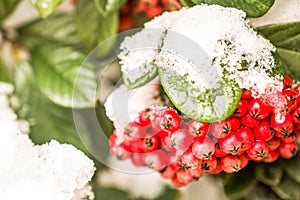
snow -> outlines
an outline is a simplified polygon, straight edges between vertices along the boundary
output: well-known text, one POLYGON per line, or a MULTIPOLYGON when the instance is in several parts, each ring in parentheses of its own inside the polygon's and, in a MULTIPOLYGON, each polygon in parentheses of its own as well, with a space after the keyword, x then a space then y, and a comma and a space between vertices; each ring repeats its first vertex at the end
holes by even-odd
POLYGON ((18 121, 17 116, 9 106, 9 97, 12 93, 13 87, 6 83, 0 83, 0 132, 1 136, 0 145, 0 157, 2 161, 0 167, 0 199, 31 199, 36 200, 40 199, 59 200, 76 199, 78 195, 93 198, 92 192, 86 185, 91 179, 94 173, 95 169, 93 161, 72 145, 65 144, 61 144, 54 140, 41 145, 36 145, 30 140, 29 135, 23 133, 29 132, 28 122, 24 121, 18 121), (17 127, 24 127, 25 131, 21 132, 17 127))

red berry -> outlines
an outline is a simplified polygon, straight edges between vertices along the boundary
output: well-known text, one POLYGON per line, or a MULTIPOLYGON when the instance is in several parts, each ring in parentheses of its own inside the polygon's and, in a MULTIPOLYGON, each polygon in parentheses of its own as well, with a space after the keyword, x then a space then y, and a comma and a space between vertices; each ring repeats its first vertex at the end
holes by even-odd
POLYGON ((198 166, 199 162, 199 161, 194 155, 191 149, 188 149, 186 152, 181 155, 180 160, 182 164, 183 165, 187 168, 196 168, 198 166))
POLYGON ((140 144, 140 148, 145 152, 151 152, 157 149, 160 145, 160 141, 158 137, 154 136, 150 137, 147 137, 141 140, 140 144))
POLYGON ((224 138, 220 138, 219 141, 220 149, 227 154, 237 155, 241 150, 241 148, 243 144, 243 139, 235 132, 233 132, 224 138))
POLYGON ((234 117, 229 117, 229 118, 222 122, 213 123, 211 126, 211 128, 210 132, 217 138, 223 138, 225 137, 233 131, 237 130, 240 126, 240 122, 238 118, 234 117))
POLYGON ((126 150, 125 149, 123 144, 122 144, 118 146, 117 145, 113 145, 110 147, 110 151, 111 155, 115 157, 120 160, 125 160, 129 158, 130 158, 131 154, 132 153, 126 150))
POLYGON ((289 111, 290 109, 290 111, 294 110, 297 106, 297 97, 295 92, 291 90, 286 90, 288 91, 284 91, 283 93, 287 99, 288 100, 288 104, 290 107, 289 111))
POLYGON ((256 139, 260 140, 267 141, 271 139, 272 139, 273 135, 271 129, 269 120, 265 120, 261 122, 254 130, 254 135, 256 139))
POLYGON ((263 159, 264 162, 268 163, 272 163, 276 161, 278 159, 279 155, 279 151, 275 150, 274 151, 270 151, 266 158, 263 159))
POLYGON ((141 140, 143 139, 134 138, 126 136, 125 135, 125 139, 123 143, 125 150, 130 151, 128 152, 133 152, 137 153, 142 152, 141 144, 141 140))
POLYGON ((182 187, 186 185, 186 183, 180 181, 177 177, 178 176, 174 176, 171 180, 172 185, 176 187, 182 187))
POLYGON ((208 132, 209 128, 210 125, 208 123, 200 122, 195 120, 191 120, 188 125, 188 129, 191 135, 195 136, 196 137, 200 137, 204 139, 206 136, 208 132))
POLYGON ((242 128, 241 128, 237 131, 237 135, 239 135, 242 139, 242 145, 241 150, 244 151, 248 149, 253 145, 255 138, 254 139, 254 134, 252 130, 246 127, 242 128))
POLYGON ((222 164, 221 166, 221 161, 219 160, 217 160, 217 164, 216 168, 212 171, 211 170, 210 174, 215 174, 213 175, 219 174, 223 171, 222 164))
POLYGON ((270 114, 270 108, 263 103, 260 99, 254 99, 250 101, 248 108, 249 114, 254 118, 258 120, 261 120, 269 116, 270 114))
POLYGON ((275 130, 279 132, 283 135, 283 137, 291 133, 293 129, 293 123, 292 125, 293 120, 291 115, 290 114, 284 115, 279 115, 273 114, 271 117, 271 125, 274 129, 275 130))
POLYGON ((199 166, 195 168, 192 168, 188 169, 189 173, 195 178, 199 178, 204 175, 204 173, 201 167, 199 166))
POLYGON ((284 88, 285 90, 290 89, 292 88, 293 82, 291 78, 287 76, 284 76, 284 83, 283 81, 284 88))
POLYGON ((291 142, 293 143, 282 143, 279 148, 279 152, 282 158, 289 159, 295 155, 296 155, 297 152, 299 147, 298 146, 296 142, 291 142))
POLYGON ((214 157, 210 157, 212 158, 208 160, 202 160, 200 164, 200 166, 204 173, 209 173, 213 172, 216 168, 218 163, 217 164, 217 159, 213 156, 214 157))
POLYGON ((194 139, 194 137, 190 134, 188 130, 184 129, 179 129, 171 135, 170 142, 170 146, 179 151, 183 151, 183 152, 187 150, 189 146, 193 143, 194 139))
POLYGON ((167 179, 172 179, 175 175, 176 171, 174 170, 170 167, 166 167, 163 171, 162 170, 160 174, 162 178, 167 179))
POLYGON ((151 122, 149 113, 145 111, 141 112, 140 112, 138 117, 135 122, 137 124, 140 126, 146 127, 146 126, 150 125, 151 122))
POLYGON ((148 8, 146 11, 146 15, 150 18, 152 18, 156 16, 161 14, 163 11, 163 10, 160 6, 156 6, 154 7, 148 8))
POLYGON ((162 150, 157 150, 152 152, 146 153, 144 159, 145 165, 153 169, 154 170, 159 171, 166 167, 169 163, 168 160, 168 155, 162 150))
POLYGON ((293 122, 294 123, 298 125, 300 125, 300 106, 298 107, 294 110, 292 114, 293 122))
POLYGON ((247 154, 245 153, 241 155, 240 154, 239 158, 241 161, 240 169, 241 168, 242 169, 246 167, 249 161, 249 158, 247 154))
POLYGON ((179 182, 186 184, 187 184, 193 181, 193 177, 191 175, 188 170, 180 170, 176 172, 176 176, 179 182))
POLYGON ((238 104, 236 109, 232 115, 232 116, 239 117, 240 117, 247 113, 248 109, 248 106, 249 104, 247 100, 240 100, 238 104))
POLYGON ((213 140, 207 139, 203 141, 195 141, 192 146, 192 151, 195 156, 200 159, 208 160, 211 159, 211 158, 214 153, 215 149, 214 145, 216 144, 212 141, 213 140))
POLYGON ((218 142, 215 144, 215 149, 214 156, 218 158, 221 158, 227 155, 227 154, 220 149, 220 146, 218 142))
POLYGON ((252 98, 252 95, 251 90, 249 90, 243 89, 241 98, 243 99, 247 99, 252 98))
POLYGON ((297 105, 300 105, 300 84, 298 84, 293 90, 296 94, 296 101, 297 105))
POLYGON ((137 138, 144 138, 146 134, 145 133, 144 129, 142 128, 134 122, 130 122, 124 129, 124 134, 130 137, 137 138))
POLYGON ((281 140, 277 137, 273 137, 271 140, 267 141, 268 146, 270 151, 274 151, 275 150, 280 146, 281 142, 281 140))
POLYGON ((178 114, 174 109, 167 108, 163 108, 154 112, 157 112, 153 114, 152 117, 152 125, 154 129, 155 130, 159 130, 157 131, 158 133, 161 129, 162 130, 166 132, 170 132, 170 133, 174 132, 180 128, 180 118, 178 114))
POLYGON ((121 32, 127 30, 131 28, 133 24, 132 23, 132 18, 129 16, 123 16, 120 18, 119 27, 119 31, 121 32))
POLYGON ((241 161, 238 156, 228 155, 227 156, 221 159, 221 164, 223 171, 225 171, 227 173, 231 173, 238 172, 241 168, 241 161))
POLYGON ((269 153, 268 144, 264 141, 256 140, 253 145, 254 146, 250 147, 247 151, 247 155, 253 160, 256 161, 260 161, 264 159, 268 154, 269 153))
POLYGON ((282 142, 287 143, 291 143, 296 141, 297 140, 296 133, 294 130, 293 132, 285 137, 281 137, 282 142))
POLYGON ((259 121, 254 118, 249 114, 247 114, 243 116, 241 120, 242 125, 249 128, 255 128, 257 125, 258 127, 259 121))
POLYGON ((144 154, 142 153, 132 153, 131 157, 131 161, 133 165, 138 166, 144 166, 145 164, 144 158, 144 154))

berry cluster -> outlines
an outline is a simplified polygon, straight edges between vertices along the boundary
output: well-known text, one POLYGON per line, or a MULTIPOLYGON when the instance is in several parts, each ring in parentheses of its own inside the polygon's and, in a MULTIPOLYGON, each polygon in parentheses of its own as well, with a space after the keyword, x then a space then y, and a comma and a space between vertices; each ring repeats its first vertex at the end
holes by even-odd
POLYGON ((275 161, 280 157, 287 159, 292 157, 298 152, 298 146, 296 141, 300 136, 300 84, 292 89, 292 80, 286 76, 284 82, 284 90, 280 93, 276 95, 276 99, 284 99, 283 103, 279 103, 275 106, 267 105, 265 99, 260 98, 254 99, 251 95, 251 90, 244 91, 235 112, 228 118, 221 122, 210 123, 205 123, 190 119, 183 115, 179 116, 178 112, 174 109, 166 107, 153 107, 140 113, 136 120, 130 123, 122 130, 115 130, 109 141, 112 155, 122 160, 130 158, 133 164, 137 166, 147 166, 159 172, 163 178, 170 179, 173 185, 180 187, 185 185, 195 179, 199 178, 204 174, 217 174, 223 171, 227 173, 231 173, 236 172, 245 167, 250 160, 258 162, 263 162, 270 163, 275 161))
POLYGON ((122 7, 120 11, 120 18, 119 31, 123 31, 128 30, 131 28, 134 28, 141 27, 142 24, 149 19, 159 15, 163 13, 162 12, 166 11, 170 11, 179 9, 182 5, 176 0, 128 0, 122 7), (136 20, 141 20, 140 22, 136 20))

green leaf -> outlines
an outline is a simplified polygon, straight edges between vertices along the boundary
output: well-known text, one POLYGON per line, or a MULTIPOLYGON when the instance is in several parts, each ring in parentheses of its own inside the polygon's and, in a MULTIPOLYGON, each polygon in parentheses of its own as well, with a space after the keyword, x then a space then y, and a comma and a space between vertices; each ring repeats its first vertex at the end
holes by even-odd
POLYGON ((238 200, 282 200, 271 190, 269 186, 263 185, 263 184, 258 182, 251 190, 250 192, 249 192, 241 198, 238 200))
POLYGON ((286 173, 293 179, 300 184, 300 156, 295 156, 295 157, 290 159, 284 160, 282 158, 282 165, 286 173))
MULTIPOLYGON (((77 3, 76 14, 76 25, 78 34, 83 45, 88 51, 92 50, 95 47, 101 42, 117 33, 118 27, 118 13, 114 12, 109 14, 106 16, 101 16, 97 10, 93 1, 85 0, 81 0, 77 3)), ((100 49, 106 52, 108 49, 100 49)), ((109 50, 112 47, 108 47, 109 50)))
POLYGON ((47 17, 54 12, 59 5, 64 1, 62 0, 31 0, 31 2, 35 7, 38 11, 41 16, 41 17, 45 18, 47 17))
POLYGON ((247 167, 239 172, 232 174, 227 174, 223 184, 224 184, 224 188, 226 195, 230 198, 237 198, 241 197, 246 194, 252 189, 256 182, 255 178, 253 175, 254 172, 253 171, 252 167, 247 167))
POLYGON ((246 12, 248 17, 259 17, 265 14, 271 8, 274 3, 275 0, 190 0, 196 4, 206 4, 211 5, 215 4, 220 5, 226 7, 232 7, 243 10, 246 12))
POLYGON ((73 14, 56 14, 58 15, 53 15, 46 19, 47 20, 39 19, 35 20, 23 26, 18 28, 17 32, 19 33, 19 40, 23 43, 29 46, 34 46, 43 44, 48 43, 52 43, 65 45, 69 45, 75 47, 80 47, 80 40, 77 34, 76 26, 73 14))
POLYGON ((195 2, 194 4, 192 0, 179 0, 183 6, 187 7, 191 7, 197 4, 195 4, 195 2))
POLYGON ((225 79, 220 82, 219 88, 215 89, 206 89, 206 91, 201 93, 194 88, 188 82, 185 78, 173 72, 172 68, 159 68, 158 70, 161 83, 166 93, 174 105, 183 113, 189 117, 203 122, 211 122, 220 121, 225 119, 229 117, 235 110, 241 96, 241 90, 238 86, 234 81, 225 80, 225 79))
POLYGON ((129 199, 128 196, 128 194, 126 192, 119 190, 115 188, 105 188, 101 187, 97 186, 99 187, 93 187, 93 190, 95 194, 95 200, 105 200, 103 199, 112 200, 110 199, 117 200, 124 200, 129 199))
POLYGON ((300 64, 299 66, 300 60, 300 52, 295 51, 291 50, 281 49, 283 48, 277 48, 277 50, 280 56, 281 60, 283 64, 284 70, 286 75, 289 75, 292 79, 297 80, 299 81, 300 79, 300 64))
POLYGON ((262 35, 264 37, 271 41, 271 43, 278 47, 289 50, 300 51, 300 21, 296 22, 292 22, 276 24, 269 25, 256 28, 256 31, 262 35))
POLYGON ((75 108, 94 107, 96 102, 95 93, 95 88, 97 88, 97 75, 95 70, 92 65, 91 67, 87 66, 81 67, 81 64, 85 58, 83 54, 69 47, 65 47, 52 45, 44 45, 44 46, 35 48, 32 52, 32 64, 36 82, 43 94, 44 94, 55 103, 62 106, 75 108))
POLYGON ((0 22, 4 20, 6 17, 10 15, 16 6, 19 2, 21 0, 1 0, 0 3, 0 22))
POLYGON ((267 185, 274 186, 279 184, 281 180, 283 173, 283 169, 279 166, 275 164, 257 164, 255 167, 255 173, 257 180, 267 185))
POLYGON ((288 200, 296 200, 300 199, 300 184, 296 182, 292 179, 289 176, 285 175, 279 185, 275 186, 272 186, 273 191, 279 196, 283 199, 288 200))
POLYGON ((118 12, 118 9, 127 1, 125 0, 95 0, 95 3, 97 8, 101 15, 105 16, 112 12, 118 12))

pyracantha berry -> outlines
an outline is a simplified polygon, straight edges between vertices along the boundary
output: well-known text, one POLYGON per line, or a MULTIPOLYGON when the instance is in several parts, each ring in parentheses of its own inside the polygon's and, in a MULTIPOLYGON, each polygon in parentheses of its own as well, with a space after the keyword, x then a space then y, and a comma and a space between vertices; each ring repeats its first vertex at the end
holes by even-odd
POLYGON ((129 158, 130 158, 131 154, 131 152, 130 152, 125 149, 123 144, 119 145, 111 145, 110 150, 111 155, 115 157, 120 160, 125 160, 129 158))
POLYGON ((283 141, 281 142, 287 143, 291 143, 296 141, 297 140, 296 133, 294 130, 293 132, 285 137, 283 137, 279 138, 283 141))
POLYGON ((154 136, 150 137, 147 137, 139 141, 141 141, 140 143, 140 147, 143 151, 144 152, 151 152, 157 149, 160 145, 160 141, 158 137, 154 136))
POLYGON ((136 138, 144 138, 146 136, 145 131, 145 130, 134 122, 130 122, 127 126, 125 126, 124 130, 124 134, 131 137, 136 138))
POLYGON ((277 137, 273 137, 271 140, 267 141, 268 146, 270 151, 274 151, 275 150, 279 147, 281 143, 281 139, 277 137))
POLYGON ((217 164, 217 159, 213 156, 214 157, 210 157, 212 158, 208 160, 202 160, 200 164, 200 166, 204 173, 210 173, 216 169, 218 162, 217 164))
POLYGON ((207 138, 206 140, 202 141, 197 141, 197 140, 193 143, 192 147, 192 151, 195 156, 200 159, 207 160, 211 159, 212 155, 213 156, 215 149, 215 143, 211 140, 207 138))
POLYGON ((298 107, 294 110, 292 114, 293 122, 294 123, 298 125, 300 125, 300 106, 298 107))
POLYGON ((157 132, 161 130, 172 133, 179 129, 180 127, 180 118, 178 114, 174 109, 167 108, 163 108, 159 110, 149 118, 152 120, 152 125, 155 130, 159 130, 157 132))
POLYGON ((135 121, 136 124, 140 126, 146 127, 146 126, 150 125, 151 122, 149 113, 145 111, 141 112, 140 112, 138 117, 135 121))
POLYGON ((248 109, 249 114, 254 118, 258 120, 260 120, 264 119, 270 115, 271 111, 270 107, 269 107, 263 103, 261 99, 252 99, 249 104, 248 109))
POLYGON ((248 163, 250 158, 248 156, 245 152, 244 154, 240 155, 239 158, 241 162, 240 168, 242 169, 246 167, 248 163))
POLYGON ((283 93, 287 99, 288 100, 289 110, 292 111, 297 107, 297 100, 296 93, 294 91, 290 90, 286 91, 283 92, 283 93))
POLYGON ((162 150, 157 150, 152 152, 146 153, 144 159, 145 165, 153 169, 154 170, 159 171, 163 169, 169 164, 168 155, 162 150))
POLYGON ((244 151, 250 148, 253 144, 255 139, 254 134, 252 130, 246 127, 242 128, 241 128, 237 131, 237 135, 239 135, 242 139, 242 144, 241 151, 244 151))
POLYGON ((215 150, 214 155, 215 157, 220 158, 225 157, 227 154, 223 151, 220 149, 220 146, 218 142, 215 144, 215 150))
POLYGON ((284 137, 289 134, 293 131, 293 123, 292 125, 293 120, 291 115, 289 114, 285 115, 281 115, 277 116, 278 115, 274 114, 271 116, 271 120, 270 120, 272 128, 278 132, 282 133, 283 137, 284 137))
POLYGON ((299 147, 298 146, 296 142, 291 142, 293 143, 282 143, 279 148, 279 152, 282 158, 289 159, 295 155, 296 155, 297 152, 299 147))
POLYGON ((208 123, 200 122, 196 120, 191 120, 188 125, 188 129, 191 135, 193 135, 195 137, 199 137, 204 139, 206 136, 208 132, 210 125, 208 123))
POLYGON ((254 135, 256 139, 260 140, 267 141, 271 139, 272 139, 273 135, 271 129, 269 120, 263 120, 254 130, 254 135))
POLYGON ((240 117, 246 114, 248 110, 248 106, 249 104, 247 100, 242 100, 244 99, 240 100, 238 104, 236 109, 232 115, 232 116, 239 117, 240 117))
POLYGON ((145 164, 144 158, 145 154, 143 153, 132 153, 131 157, 131 161, 133 165, 138 166, 144 166, 145 164))
POLYGON ((171 179, 175 176, 176 172, 176 171, 171 168, 171 167, 167 167, 161 171, 160 172, 160 176, 165 179, 171 179))
POLYGON ((234 117, 229 117, 229 118, 222 122, 217 122, 212 124, 211 127, 210 131, 214 137, 219 138, 223 138, 225 137, 233 131, 237 130, 240 126, 240 120, 238 118, 234 117))
POLYGON ((287 90, 292 88, 293 83, 292 79, 288 76, 284 76, 284 80, 283 84, 284 86, 284 90, 287 90))
POLYGON ((268 144, 264 141, 256 140, 253 145, 254 146, 250 147, 247 151, 247 155, 253 160, 256 161, 260 161, 264 159, 268 154, 269 153, 268 144))
POLYGON ((274 151, 270 151, 268 155, 266 155, 268 156, 264 158, 263 161, 267 163, 271 163, 275 162, 278 158, 280 154, 279 155, 279 151, 275 150, 274 151))
POLYGON ((243 144, 243 139, 235 132, 233 132, 224 138, 220 138, 219 141, 220 149, 227 154, 236 155, 241 151, 241 148, 243 144))
POLYGON ((241 120, 242 125, 249 128, 256 128, 254 127, 258 126, 259 122, 258 120, 254 118, 248 113, 249 114, 244 115, 241 120))
POLYGON ((199 163, 199 159, 196 158, 193 153, 191 149, 188 149, 186 152, 181 155, 180 160, 182 164, 183 165, 187 168, 195 168, 197 167, 199 163))
POLYGON ((252 98, 252 94, 251 90, 249 90, 243 89, 241 98, 244 99, 248 99, 252 98))
POLYGON ((191 175, 188 170, 180 170, 176 172, 176 176, 179 181, 180 182, 186 184, 191 183, 189 182, 193 181, 193 177, 191 175))
POLYGON ((199 166, 195 168, 192 168, 188 169, 188 170, 192 177, 197 179, 204 175, 204 173, 201 167, 199 166))
POLYGON ((211 170, 210 174, 215 174, 213 175, 219 174, 223 171, 222 164, 221 166, 221 161, 219 160, 217 160, 217 164, 216 168, 212 171, 211 170))
POLYGON ((225 171, 227 173, 231 173, 238 172, 241 168, 241 161, 238 156, 228 155, 222 158, 221 159, 221 164, 223 171, 225 171))
POLYGON ((186 151, 191 144, 193 143, 194 139, 194 137, 190 134, 188 130, 184 129, 180 129, 176 131, 171 135, 170 142, 170 146, 179 151, 186 151))

